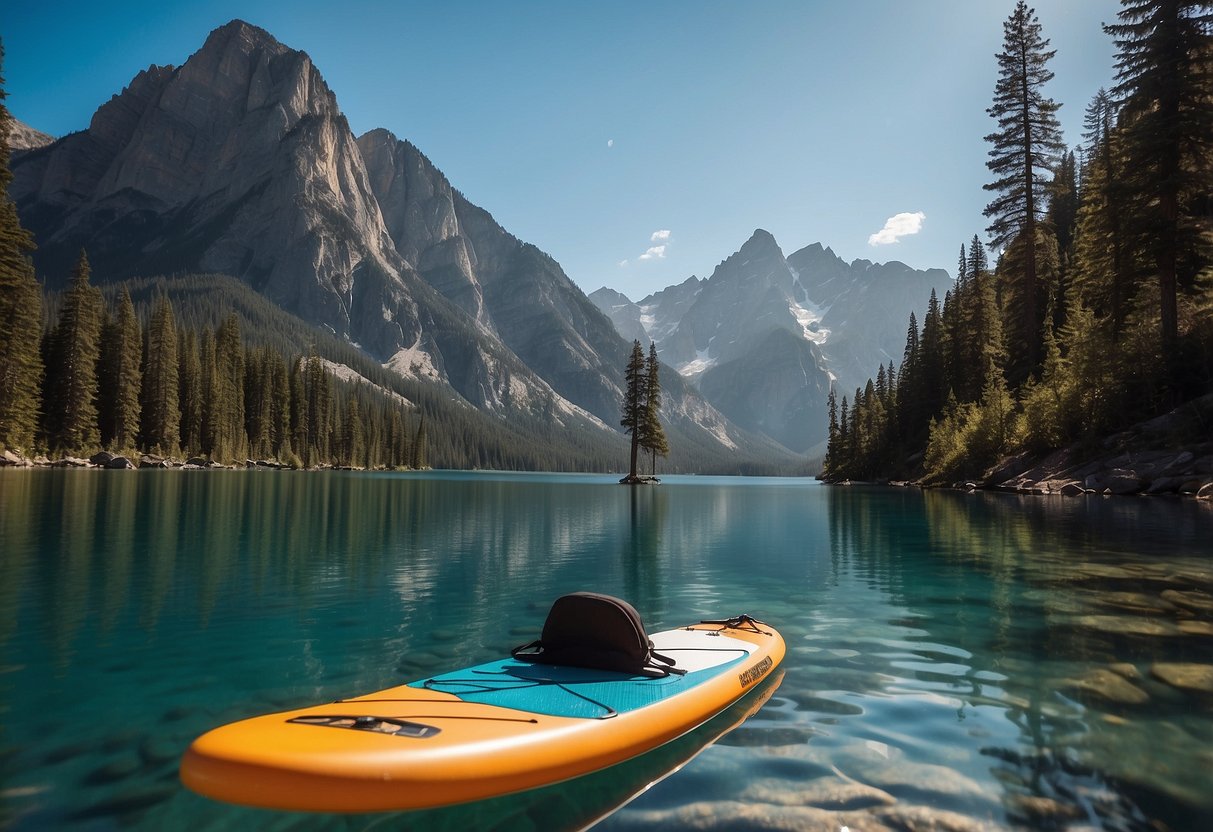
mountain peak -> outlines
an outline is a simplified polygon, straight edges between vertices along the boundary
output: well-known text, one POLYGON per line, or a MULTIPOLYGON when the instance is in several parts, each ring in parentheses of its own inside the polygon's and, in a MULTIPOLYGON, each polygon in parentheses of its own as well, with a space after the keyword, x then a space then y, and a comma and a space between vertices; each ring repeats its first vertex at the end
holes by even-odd
POLYGON ((778 245, 772 234, 764 229, 758 227, 743 246, 743 250, 748 246, 777 246, 778 245))
POLYGON ((215 51, 225 51, 235 46, 247 54, 263 49, 276 53, 291 51, 266 30, 240 19, 234 19, 212 31, 208 36, 200 52, 215 51))

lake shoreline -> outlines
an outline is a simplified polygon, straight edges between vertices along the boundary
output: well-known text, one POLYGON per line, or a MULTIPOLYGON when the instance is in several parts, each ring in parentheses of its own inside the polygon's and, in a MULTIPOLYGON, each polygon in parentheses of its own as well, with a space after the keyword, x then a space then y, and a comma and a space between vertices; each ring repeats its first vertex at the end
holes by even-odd
POLYGON ((31 458, 7 449, 0 453, 0 468, 43 468, 125 470, 148 469, 213 470, 285 470, 308 471, 331 470, 346 471, 383 470, 414 471, 427 469, 402 468, 398 469, 368 469, 360 467, 327 465, 308 468, 296 466, 274 460, 246 459, 244 463, 226 464, 200 457, 192 457, 185 459, 148 454, 126 455, 102 451, 85 458, 67 455, 53 460, 41 454, 31 458))

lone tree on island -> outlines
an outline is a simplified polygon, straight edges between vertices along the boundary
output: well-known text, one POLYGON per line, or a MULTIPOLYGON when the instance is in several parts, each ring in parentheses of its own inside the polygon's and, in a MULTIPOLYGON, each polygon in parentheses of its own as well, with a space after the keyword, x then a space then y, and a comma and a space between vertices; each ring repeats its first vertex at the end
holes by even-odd
POLYGON ((625 388, 622 409, 622 418, 620 424, 631 437, 630 460, 629 473, 624 482, 639 482, 637 471, 638 454, 645 432, 648 404, 648 370, 644 353, 639 340, 634 340, 630 356, 625 373, 625 388))

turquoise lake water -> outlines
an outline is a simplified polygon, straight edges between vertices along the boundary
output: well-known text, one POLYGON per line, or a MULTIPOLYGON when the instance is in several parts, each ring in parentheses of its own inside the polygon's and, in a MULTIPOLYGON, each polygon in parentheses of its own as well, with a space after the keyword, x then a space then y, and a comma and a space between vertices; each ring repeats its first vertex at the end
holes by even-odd
POLYGON ((599 829, 966 829, 1187 830, 1213 825, 1213 505, 1141 498, 1050 498, 819 485, 807 480, 670 477, 660 487, 624 488, 608 477, 566 475, 0 470, 0 829, 556 829, 581 827, 608 812, 599 829), (428 813, 360 816, 281 813, 226 806, 187 792, 176 780, 177 760, 193 736, 233 719, 363 693, 497 657, 537 635, 553 598, 582 588, 630 599, 652 630, 746 612, 779 627, 789 646, 783 676, 702 729, 650 755, 591 777, 521 795, 428 813), (709 744, 760 704, 749 721, 709 744))

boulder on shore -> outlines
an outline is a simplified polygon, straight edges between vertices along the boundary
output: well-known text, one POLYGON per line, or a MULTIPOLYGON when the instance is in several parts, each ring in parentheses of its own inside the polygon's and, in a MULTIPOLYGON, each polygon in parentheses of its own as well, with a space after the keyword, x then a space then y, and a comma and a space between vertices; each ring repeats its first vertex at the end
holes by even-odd
POLYGON ((29 467, 33 465, 32 461, 18 453, 6 448, 0 455, 0 466, 29 467))

